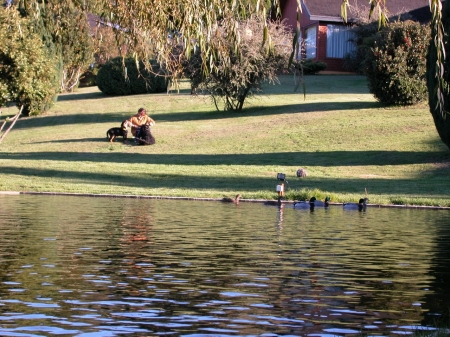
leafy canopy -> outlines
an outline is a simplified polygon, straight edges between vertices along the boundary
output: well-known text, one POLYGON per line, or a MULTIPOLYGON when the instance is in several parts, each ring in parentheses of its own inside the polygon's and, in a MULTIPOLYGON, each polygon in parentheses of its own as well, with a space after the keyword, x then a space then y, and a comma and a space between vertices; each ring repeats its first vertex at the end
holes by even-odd
MULTIPOLYGON (((195 75, 199 76, 199 71, 191 70, 190 74, 194 74, 193 83, 201 82, 199 88, 210 94, 219 110, 218 101, 223 101, 225 110, 242 110, 245 99, 260 90, 263 82, 274 83, 278 82, 277 74, 287 66, 291 49, 292 34, 289 28, 285 23, 277 21, 264 24, 261 20, 254 18, 249 18, 240 23, 238 32, 240 37, 237 50, 231 42, 226 39, 226 35, 219 28, 214 33, 215 39, 211 41, 212 48, 220 51, 226 56, 229 63, 225 63, 220 59, 214 61, 213 66, 216 70, 210 73, 203 81, 196 79, 195 75), (274 44, 272 50, 266 51, 267 46, 261 43, 260 34, 266 24, 274 44)), ((190 58, 197 67, 200 63, 195 58, 190 58)))
POLYGON ((29 20, 25 18, 21 18, 18 12, 11 8, 2 8, 0 11, 0 44, 2 47, 0 51, 0 107, 8 102, 16 102, 17 106, 24 105, 26 110, 23 113, 27 115, 39 114, 44 106, 50 102, 55 94, 55 89, 53 84, 54 74, 53 62, 49 56, 40 36, 37 36, 31 29, 31 25, 29 20))

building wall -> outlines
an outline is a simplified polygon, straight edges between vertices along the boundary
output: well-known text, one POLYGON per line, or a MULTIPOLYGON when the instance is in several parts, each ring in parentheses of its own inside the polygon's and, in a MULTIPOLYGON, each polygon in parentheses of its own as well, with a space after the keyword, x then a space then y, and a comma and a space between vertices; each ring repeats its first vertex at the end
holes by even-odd
POLYGON ((297 14, 297 4, 295 0, 293 1, 289 1, 281 2, 281 5, 282 19, 286 21, 287 25, 291 27, 294 32, 296 30, 297 14))
MULTIPOLYGON (((302 37, 305 37, 305 30, 312 26, 318 26, 316 45, 317 48, 316 53, 316 60, 321 61, 327 64, 327 71, 345 71, 342 66, 343 59, 327 58, 326 55, 327 31, 327 27, 326 23, 311 20, 305 8, 301 14, 301 25, 302 37)), ((297 4, 296 0, 289 0, 281 3, 282 7, 283 18, 292 29, 295 32, 297 25, 297 4)))

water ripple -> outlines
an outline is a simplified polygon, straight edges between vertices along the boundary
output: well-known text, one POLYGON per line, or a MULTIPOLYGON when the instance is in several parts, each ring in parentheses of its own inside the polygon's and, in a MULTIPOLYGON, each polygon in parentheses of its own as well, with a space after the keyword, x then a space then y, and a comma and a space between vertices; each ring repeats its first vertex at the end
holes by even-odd
POLYGON ((266 207, 259 204, 230 205, 202 202, 64 197, 0 196, 0 275, 1 336, 75 335, 80 336, 154 335, 213 336, 343 336, 349 334, 377 335, 412 334, 420 330, 433 331, 433 321, 445 314, 450 302, 450 274, 448 270, 450 255, 450 215, 446 212, 370 208, 365 212, 344 212, 341 208, 331 207, 323 212, 299 212, 291 208, 266 207))

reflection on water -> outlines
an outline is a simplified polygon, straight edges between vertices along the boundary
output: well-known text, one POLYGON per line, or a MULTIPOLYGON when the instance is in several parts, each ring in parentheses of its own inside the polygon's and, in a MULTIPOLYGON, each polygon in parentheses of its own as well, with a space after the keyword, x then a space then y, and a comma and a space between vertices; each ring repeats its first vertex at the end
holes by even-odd
POLYGON ((449 266, 450 216, 448 211, 409 210, 369 208, 366 212, 345 211, 339 206, 311 211, 243 203, 237 205, 212 202, 17 195, 0 197, 0 336, 37 336, 60 335, 87 336, 148 336, 157 335, 210 336, 297 336, 301 335, 322 336, 358 334, 382 335, 407 334, 426 327, 423 320, 446 312, 449 304, 449 266))

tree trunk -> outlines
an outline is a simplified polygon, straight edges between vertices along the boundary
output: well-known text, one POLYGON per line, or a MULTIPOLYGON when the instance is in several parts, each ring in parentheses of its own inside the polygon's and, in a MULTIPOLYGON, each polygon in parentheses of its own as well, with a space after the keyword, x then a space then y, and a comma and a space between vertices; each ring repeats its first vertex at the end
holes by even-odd
MULTIPOLYGON (((21 115, 23 107, 23 105, 22 105, 19 111, 11 120, 12 123, 11 124, 9 127, 0 138, 0 144, 6 136, 15 124, 19 118, 20 114, 21 115)), ((5 122, 2 126, 3 129, 4 124, 5 126, 6 120, 5 122)), ((0 130, 1 132, 1 128, 0 130)))

